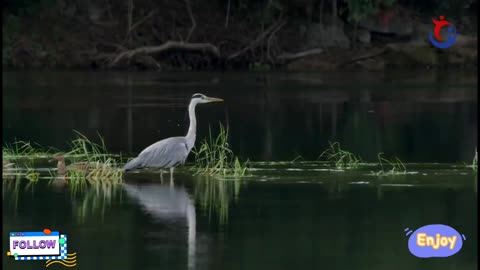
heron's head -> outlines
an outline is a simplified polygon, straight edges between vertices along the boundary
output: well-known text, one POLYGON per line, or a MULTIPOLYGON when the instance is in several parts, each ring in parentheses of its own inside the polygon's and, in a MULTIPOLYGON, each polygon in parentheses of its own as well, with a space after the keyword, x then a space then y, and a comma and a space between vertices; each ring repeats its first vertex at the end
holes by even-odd
POLYGON ((218 98, 208 97, 202 94, 198 93, 197 93, 193 95, 191 99, 191 102, 195 102, 197 104, 203 103, 218 102, 222 102, 225 100, 218 98))

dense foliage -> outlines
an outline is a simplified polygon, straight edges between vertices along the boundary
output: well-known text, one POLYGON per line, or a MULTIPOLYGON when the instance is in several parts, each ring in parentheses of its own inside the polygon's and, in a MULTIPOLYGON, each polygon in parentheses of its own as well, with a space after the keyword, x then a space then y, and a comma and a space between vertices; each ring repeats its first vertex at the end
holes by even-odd
MULTIPOLYGON (((476 10, 477 2, 472 0, 427 0, 423 1, 403 0, 233 0, 216 1, 196 0, 165 0, 161 1, 147 0, 126 0, 122 1, 102 0, 3 0, 3 48, 2 60, 3 66, 23 67, 68 66, 71 61, 73 66, 87 66, 100 65, 108 58, 114 58, 120 51, 154 44, 158 45, 169 40, 215 44, 226 57, 242 50, 242 57, 235 58, 245 67, 250 68, 259 66, 269 68, 264 64, 275 65, 273 58, 286 51, 302 51, 298 43, 302 27, 306 28, 313 23, 324 23, 328 17, 338 18, 356 30, 358 22, 368 17, 381 17, 386 12, 395 12, 400 6, 416 16, 426 20, 432 16, 445 15, 469 26, 472 32, 476 30, 476 10), (464 22, 460 19, 469 16, 475 18, 464 22), (282 21, 289 22, 290 29, 286 29, 282 21)), ((190 54, 187 61, 178 51, 167 55, 161 55, 168 65, 179 66, 194 69, 213 65, 211 60, 206 60, 200 55, 190 54)), ((142 65, 161 66, 154 58, 141 59, 142 65)))

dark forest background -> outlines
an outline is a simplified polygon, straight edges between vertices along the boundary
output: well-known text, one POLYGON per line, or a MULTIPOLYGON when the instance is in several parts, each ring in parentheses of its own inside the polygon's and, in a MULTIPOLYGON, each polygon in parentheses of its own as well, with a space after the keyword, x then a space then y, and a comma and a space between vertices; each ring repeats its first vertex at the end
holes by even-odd
POLYGON ((283 0, 232 0, 220 1, 190 0, 58 0, 3 0, 3 67, 18 69, 32 68, 39 69, 128 69, 188 70, 231 69, 269 70, 276 68, 284 68, 290 70, 330 70, 354 68, 376 70, 394 67, 476 67, 477 55, 477 1, 467 0, 283 0), (433 48, 428 40, 428 34, 433 28, 432 18, 438 18, 441 14, 456 27, 458 35, 456 44, 446 51, 433 48))

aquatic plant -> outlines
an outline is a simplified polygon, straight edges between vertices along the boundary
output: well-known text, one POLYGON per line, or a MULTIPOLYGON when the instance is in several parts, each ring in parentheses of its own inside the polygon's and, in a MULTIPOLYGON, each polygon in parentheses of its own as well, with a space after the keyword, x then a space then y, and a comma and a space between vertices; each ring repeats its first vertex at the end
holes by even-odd
POLYGON ((7 160, 4 159, 2 163, 2 178, 4 181, 7 180, 13 179, 15 176, 15 170, 16 172, 15 164, 10 162, 11 161, 7 160))
POLYGON ((103 182, 96 185, 87 186, 85 182, 79 182, 79 184, 84 184, 84 186, 76 185, 77 191, 70 189, 74 192, 71 193, 74 203, 72 205, 74 214, 78 222, 83 223, 89 218, 93 217, 97 217, 103 220, 104 216, 114 199, 121 195, 121 187, 107 182, 103 182), (81 191, 81 194, 78 192, 81 191))
POLYGON ((262 72, 269 71, 273 68, 268 64, 264 64, 259 62, 249 63, 249 70, 253 71, 262 72))
POLYGON ((246 175, 248 167, 248 161, 242 163, 238 158, 234 156, 233 152, 229 147, 228 140, 228 131, 220 123, 220 131, 216 139, 212 135, 211 130, 209 130, 209 136, 202 141, 198 149, 194 149, 195 161, 193 168, 195 170, 195 174, 218 175, 240 177, 246 175))
POLYGON ((13 201, 13 206, 14 210, 17 210, 18 208, 19 199, 20 195, 20 191, 22 184, 22 180, 23 180, 22 176, 17 174, 18 175, 11 175, 12 178, 7 179, 5 178, 2 179, 2 200, 5 200, 6 195, 10 197, 13 201))
POLYGON ((5 167, 5 162, 2 172, 2 179, 4 183, 9 182, 18 182, 22 179, 29 181, 25 188, 26 190, 31 186, 33 189, 33 184, 35 184, 39 181, 40 177, 40 172, 36 170, 31 166, 31 162, 27 162, 24 169, 20 169, 16 167, 15 168, 13 163, 8 163, 5 167))
POLYGON ((237 200, 240 189, 241 181, 237 181, 219 180, 211 178, 207 176, 199 176, 195 182, 195 191, 194 195, 199 204, 201 209, 206 212, 210 222, 214 216, 218 217, 218 221, 220 225, 228 223, 228 214, 230 206, 232 200, 237 200))
POLYGON ((71 150, 64 155, 74 159, 79 158, 87 161, 94 162, 98 161, 101 162, 105 162, 114 157, 116 155, 108 154, 108 151, 105 145, 103 137, 99 134, 97 134, 100 141, 100 143, 96 143, 89 139, 84 135, 79 132, 74 130, 77 135, 77 138, 73 140, 69 143, 71 150))
POLYGON ((54 148, 45 149, 37 143, 33 143, 24 141, 17 141, 12 143, 4 145, 2 149, 2 155, 3 159, 13 159, 40 158, 49 156, 54 148))
POLYGON ((31 182, 38 182, 40 175, 40 173, 34 169, 29 167, 27 167, 27 172, 25 174, 25 178, 31 182))
POLYGON ((71 151, 65 154, 65 157, 70 157, 75 162, 68 167, 65 173, 70 182, 74 183, 76 182, 87 181, 90 183, 106 181, 113 183, 121 183, 123 178, 123 170, 119 167, 117 162, 112 154, 108 154, 103 138, 99 135, 100 144, 94 142, 79 132, 75 131, 77 133, 78 137, 70 143, 71 147, 71 151))
POLYGON ((475 149, 475 154, 473 159, 472 164, 471 166, 474 171, 477 172, 478 168, 478 156, 477 149, 475 149))
POLYGON ((103 138, 99 135, 100 143, 96 143, 89 139, 84 135, 76 131, 78 136, 70 144, 71 150, 65 154, 52 154, 53 148, 49 148, 46 152, 40 145, 28 142, 20 141, 7 145, 3 149, 3 156, 4 160, 15 159, 22 159, 22 166, 26 166, 26 172, 17 165, 14 172, 12 165, 8 162, 3 164, 5 168, 10 169, 8 174, 3 173, 4 179, 9 178, 13 175, 18 175, 28 180, 30 186, 35 183, 41 178, 51 179, 50 183, 62 177, 70 185, 73 192, 77 192, 85 187, 86 184, 97 184, 105 182, 113 184, 118 184, 122 182, 123 178, 123 170, 119 167, 113 155, 109 154, 105 146, 103 138), (40 172, 33 168, 33 160, 39 158, 52 157, 52 155, 59 156, 63 159, 67 157, 74 163, 60 170, 48 170, 49 176, 45 177, 41 176, 40 172))
POLYGON ((318 159, 324 158, 328 161, 334 163, 337 169, 355 169, 359 167, 361 163, 361 158, 348 151, 341 149, 339 141, 333 143, 329 142, 329 148, 322 152, 318 159))
POLYGON ((291 161, 290 162, 290 163, 294 163, 298 160, 302 160, 304 158, 301 156, 297 156, 296 158, 291 161))
POLYGON ((383 153, 379 153, 377 156, 381 170, 375 173, 374 174, 378 176, 388 176, 399 175, 403 175, 407 174, 406 166, 404 164, 398 157, 394 157, 393 159, 389 160, 383 157, 382 158, 383 153))
POLYGON ((123 180, 123 170, 120 168, 112 166, 109 162, 105 163, 95 162, 87 169, 71 169, 66 171, 65 176, 66 180, 70 186, 72 192, 76 192, 84 190, 87 185, 92 186, 103 185, 104 183, 113 184, 121 184, 123 180))

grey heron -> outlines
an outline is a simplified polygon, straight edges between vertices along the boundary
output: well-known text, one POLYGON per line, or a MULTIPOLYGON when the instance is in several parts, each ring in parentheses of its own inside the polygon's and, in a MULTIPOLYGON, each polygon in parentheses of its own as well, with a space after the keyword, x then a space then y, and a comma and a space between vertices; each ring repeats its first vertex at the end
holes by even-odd
POLYGON ((172 137, 159 141, 145 148, 138 156, 127 163, 124 166, 125 171, 144 168, 151 168, 170 169, 170 178, 173 179, 174 168, 180 165, 183 165, 195 143, 196 137, 196 128, 197 124, 195 112, 196 105, 199 104, 214 102, 222 102, 224 99, 208 97, 202 94, 198 93, 192 96, 188 109, 190 122, 188 131, 186 136, 172 137))

